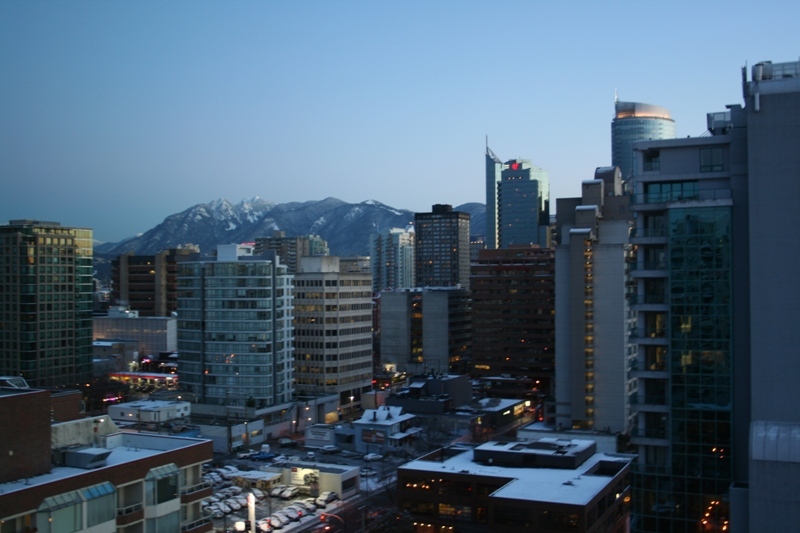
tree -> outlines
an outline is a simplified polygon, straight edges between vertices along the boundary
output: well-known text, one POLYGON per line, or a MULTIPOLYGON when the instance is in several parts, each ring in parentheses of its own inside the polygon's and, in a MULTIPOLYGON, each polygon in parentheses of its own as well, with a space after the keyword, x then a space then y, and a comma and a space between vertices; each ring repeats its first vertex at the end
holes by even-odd
POLYGON ((414 520, 410 513, 395 506, 385 506, 370 509, 367 514, 365 533, 406 533, 414 530, 414 520))

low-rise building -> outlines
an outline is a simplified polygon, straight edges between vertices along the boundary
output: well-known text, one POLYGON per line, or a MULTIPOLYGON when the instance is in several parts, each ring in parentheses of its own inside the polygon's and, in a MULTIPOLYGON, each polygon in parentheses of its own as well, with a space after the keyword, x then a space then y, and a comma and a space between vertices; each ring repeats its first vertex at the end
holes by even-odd
POLYGON ((212 459, 212 445, 208 440, 120 431, 108 415, 51 423, 51 400, 49 391, 0 387, 0 427, 17 429, 0 433, 0 447, 4 452, 0 458, 0 524, 3 532, 101 532, 138 533, 145 531, 207 532, 212 530, 211 520, 202 514, 201 500, 211 494, 211 486, 202 479, 202 465, 212 459))
POLYGON ((416 517, 415 532, 447 531, 476 532, 501 531, 506 533, 536 531, 620 532, 629 530, 630 466, 633 456, 627 455, 597 453, 595 442, 588 440, 541 439, 533 442, 487 442, 475 448, 443 448, 398 467, 398 505, 416 517))
POLYGON ((412 451, 413 444, 421 430, 416 424, 416 419, 415 415, 403 412, 402 407, 393 407, 384 405, 376 409, 365 410, 361 418, 353 421, 352 425, 355 431, 355 450, 361 453, 375 453, 383 455, 389 452, 412 451))

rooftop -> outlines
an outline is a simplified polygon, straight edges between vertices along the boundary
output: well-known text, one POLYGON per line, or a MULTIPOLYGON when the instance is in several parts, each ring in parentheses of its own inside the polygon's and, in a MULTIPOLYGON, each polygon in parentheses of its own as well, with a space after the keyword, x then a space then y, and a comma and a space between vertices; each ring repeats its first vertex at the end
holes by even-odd
MULTIPOLYGON (((489 442, 473 450, 466 450, 451 457, 440 460, 417 459, 400 467, 401 471, 416 471, 433 475, 442 472, 454 472, 494 478, 508 478, 508 483, 492 493, 491 497, 575 505, 585 505, 606 488, 610 481, 620 470, 629 465, 633 457, 629 455, 595 453, 575 469, 549 468, 512 467, 478 463, 473 460, 476 451, 486 446, 501 446, 509 449, 521 443, 497 443, 489 442)), ((573 440, 576 446, 583 447, 594 441, 581 441, 573 440)))

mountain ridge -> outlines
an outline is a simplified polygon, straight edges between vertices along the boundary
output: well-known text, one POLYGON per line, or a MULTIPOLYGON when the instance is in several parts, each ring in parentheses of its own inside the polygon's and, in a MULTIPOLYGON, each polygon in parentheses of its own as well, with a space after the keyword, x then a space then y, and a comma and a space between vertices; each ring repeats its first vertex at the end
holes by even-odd
MULTIPOLYGON (((144 233, 113 243, 97 244, 94 249, 96 258, 110 260, 122 254, 132 252, 138 255, 150 255, 162 250, 188 244, 198 244, 203 255, 211 253, 218 244, 253 242, 257 237, 272 236, 275 231, 284 231, 287 236, 318 235, 329 243, 330 254, 339 256, 369 255, 369 236, 391 227, 405 227, 414 221, 414 211, 396 208, 372 199, 353 204, 331 197, 316 201, 275 203, 256 196, 234 204, 223 198, 192 206, 180 212, 168 216, 159 224, 144 233)), ((471 234, 482 234, 485 227, 485 205, 476 202, 459 205, 453 210, 471 213, 471 234)))

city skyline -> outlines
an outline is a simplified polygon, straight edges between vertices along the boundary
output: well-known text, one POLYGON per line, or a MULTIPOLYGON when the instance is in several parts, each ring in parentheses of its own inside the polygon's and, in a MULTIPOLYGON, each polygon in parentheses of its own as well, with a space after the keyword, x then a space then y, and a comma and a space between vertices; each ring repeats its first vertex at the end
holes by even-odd
POLYGON ((421 213, 434 203, 484 202, 484 137, 503 160, 523 156, 550 173, 552 198, 576 196, 582 180, 591 178, 596 167, 611 163, 610 130, 616 90, 621 100, 654 102, 671 110, 679 137, 703 134, 705 113, 727 103, 741 103, 739 67, 768 58, 791 59, 797 52, 792 25, 800 6, 780 4, 782 16, 771 21, 768 39, 725 39, 725 46, 708 47, 709 40, 752 33, 751 5, 739 2, 691 4, 692 18, 674 7, 642 14, 640 3, 579 4, 580 17, 574 17, 575 5, 540 5, 513 1, 496 3, 373 4, 355 1, 338 3, 171 3, 103 4, 84 2, 3 3, 0 7, 0 173, 4 181, 0 223, 19 218, 61 221, 64 225, 94 228, 98 241, 118 241, 154 227, 168 215, 222 197, 234 202, 257 195, 274 202, 318 200, 330 195, 352 203, 373 199, 421 213), (518 21, 527 21, 531 37, 522 40, 518 21), (651 38, 659 27, 669 28, 669 34, 651 38), (630 21, 619 17, 631 9, 630 21))

